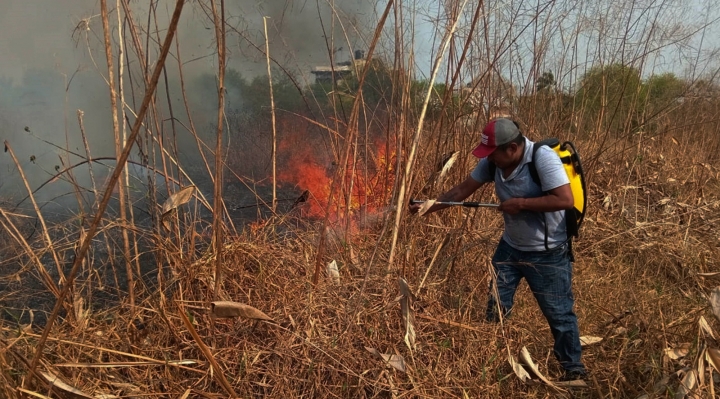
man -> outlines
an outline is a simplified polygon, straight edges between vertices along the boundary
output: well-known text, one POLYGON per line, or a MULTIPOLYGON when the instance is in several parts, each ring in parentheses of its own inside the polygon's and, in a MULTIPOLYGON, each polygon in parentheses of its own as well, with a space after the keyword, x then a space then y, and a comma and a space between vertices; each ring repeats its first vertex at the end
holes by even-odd
MULTIPOLYGON (((468 178, 438 198, 438 202, 462 201, 486 183, 494 181, 497 196, 501 202, 498 209, 503 213, 505 228, 492 260, 496 276, 497 293, 491 283, 486 315, 488 321, 499 322, 501 312, 503 317, 508 316, 512 309, 514 296, 521 279, 525 278, 550 326, 554 341, 554 353, 564 370, 563 380, 581 379, 586 376, 586 370, 581 360, 581 348, 577 318, 573 311, 574 300, 571 286, 572 268, 565 225, 565 210, 573 207, 574 201, 568 178, 557 154, 547 146, 540 147, 535 156, 535 165, 541 184, 537 185, 531 177, 529 165, 533 160, 533 142, 524 137, 515 122, 504 117, 489 122, 482 132, 481 142, 472 154, 481 159, 468 178)), ((435 203, 426 213, 431 213, 449 206, 435 203)), ((421 208, 419 204, 409 206, 413 214, 421 208)))

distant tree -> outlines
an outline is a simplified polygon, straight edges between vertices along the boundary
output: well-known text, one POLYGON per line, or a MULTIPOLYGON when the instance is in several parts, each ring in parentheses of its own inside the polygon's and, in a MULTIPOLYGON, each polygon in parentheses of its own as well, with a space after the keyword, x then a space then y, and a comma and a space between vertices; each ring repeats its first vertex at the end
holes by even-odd
POLYGON ((575 97, 576 105, 581 112, 582 119, 580 122, 583 128, 598 126, 603 130, 608 130, 616 134, 622 134, 635 123, 641 103, 639 99, 642 83, 639 69, 621 64, 610 64, 612 65, 594 67, 584 75, 575 97))
POLYGON ((225 80, 226 96, 227 108, 233 110, 241 109, 246 103, 244 96, 248 91, 248 84, 245 78, 241 74, 240 72, 231 68, 226 71, 225 80))
POLYGON ((363 97, 371 106, 383 104, 386 105, 390 103, 394 87, 394 80, 391 71, 383 61, 379 59, 374 59, 369 61, 371 64, 363 84, 363 97))
POLYGON ((687 84, 672 73, 666 73, 658 75, 653 75, 644 82, 641 92, 641 101, 643 105, 643 120, 647 130, 654 132, 658 132, 663 131, 668 121, 676 111, 680 103, 681 98, 687 90, 687 84))
POLYGON ((711 121, 714 127, 720 105, 720 86, 716 76, 708 76, 707 78, 699 79, 692 83, 687 85, 687 89, 677 101, 680 105, 678 109, 673 113, 677 116, 673 119, 677 122, 694 119, 696 123, 700 121, 711 121))
MULTIPOLYGON (((460 104, 460 98, 457 93, 447 93, 449 89, 447 85, 443 83, 436 83, 433 87, 428 105, 427 117, 431 119, 437 118, 443 113, 447 116, 452 118, 454 112, 457 111, 460 104), (442 104, 448 94, 448 99, 444 109, 442 104)), ((412 108, 417 116, 418 115, 425 100, 430 82, 427 80, 415 80, 410 83, 410 96, 412 108)))
POLYGON ((556 88, 556 81, 554 76, 552 72, 546 71, 537 79, 536 86, 536 93, 544 90, 550 90, 556 88))
POLYGON ((685 90, 686 86, 685 82, 678 78, 672 73, 665 73, 660 75, 653 75, 647 79, 643 86, 643 99, 646 100, 649 105, 656 106, 675 100, 681 96, 685 90))

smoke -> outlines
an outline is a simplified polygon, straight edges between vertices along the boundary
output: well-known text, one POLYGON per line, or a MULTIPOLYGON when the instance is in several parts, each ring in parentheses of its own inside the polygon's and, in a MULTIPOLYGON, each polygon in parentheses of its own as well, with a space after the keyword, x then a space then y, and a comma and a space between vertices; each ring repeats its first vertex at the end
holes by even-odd
MULTIPOLYGON (((50 181, 57 171, 80 162, 86 151, 78 121, 78 110, 82 111, 85 135, 93 157, 114 157, 114 151, 109 92, 105 79, 107 75, 99 1, 95 0, 67 0, 60 2, 40 0, 4 0, 0 20, 0 137, 8 142, 33 190, 50 181)), ((243 1, 226 1, 228 67, 237 70, 246 78, 266 74, 263 17, 267 17, 271 56, 303 84, 310 82, 310 68, 316 65, 329 65, 331 52, 337 61, 347 60, 355 49, 365 49, 367 33, 376 17, 374 4, 349 0, 321 1, 243 1)), ((186 3, 177 34, 185 80, 191 82, 203 76, 216 74, 215 39, 208 0, 186 3)), ((149 15, 149 1, 130 1, 134 19, 140 27, 143 44, 149 41, 148 59, 151 65, 159 53, 159 43, 164 37, 175 2, 170 0, 155 1, 155 12, 149 15)), ((0 158, 0 199, 19 198, 26 194, 18 170, 9 153, 1 153, 0 158)), ((127 48, 129 58, 124 83, 129 106, 138 105, 143 94, 136 53, 127 48)), ((179 121, 186 123, 180 98, 177 56, 173 47, 166 65, 172 100, 179 121)), ((72 193, 72 186, 56 179, 37 192, 40 201, 50 201, 72 193)), ((108 0, 114 45, 118 43, 116 1, 108 0)), ((91 186, 86 166, 74 169, 76 181, 87 187, 91 186)), ((216 99, 203 98, 201 93, 188 93, 192 104, 215 103, 216 99)), ((197 150, 193 140, 178 140, 189 147, 179 149, 179 153, 194 154, 197 150)), ((105 166, 96 164, 94 174, 104 177, 111 171, 112 161, 105 166)), ((158 107, 164 118, 169 117, 164 93, 158 96, 158 107)), ((129 33, 125 38, 125 46, 131 45, 129 33)), ((159 126, 164 131, 166 122, 159 126)))

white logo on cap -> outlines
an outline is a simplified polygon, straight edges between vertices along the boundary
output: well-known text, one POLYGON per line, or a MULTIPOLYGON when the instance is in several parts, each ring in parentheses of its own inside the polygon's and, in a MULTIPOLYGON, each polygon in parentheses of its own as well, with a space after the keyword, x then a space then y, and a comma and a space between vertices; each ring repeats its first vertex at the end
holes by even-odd
POLYGON ((484 145, 488 145, 489 137, 487 135, 483 134, 481 134, 481 143, 484 145))

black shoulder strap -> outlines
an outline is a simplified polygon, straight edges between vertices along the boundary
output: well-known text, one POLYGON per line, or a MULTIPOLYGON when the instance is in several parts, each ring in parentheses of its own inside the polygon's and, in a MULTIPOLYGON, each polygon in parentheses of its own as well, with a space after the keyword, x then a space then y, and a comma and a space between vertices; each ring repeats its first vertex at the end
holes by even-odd
POLYGON ((537 151, 543 146, 547 146, 551 148, 555 147, 559 144, 559 140, 556 138, 548 138, 534 143, 532 151, 532 160, 529 164, 529 172, 533 180, 538 186, 542 187, 540 179, 539 174, 535 165, 536 155, 537 151))
POLYGON ((536 158, 536 154, 538 150, 541 146, 546 144, 541 144, 541 142, 537 142, 539 143, 534 143, 532 151, 532 159, 528 166, 530 175, 532 179, 535 184, 542 188, 540 179, 535 163, 536 158))
POLYGON ((496 171, 497 167, 492 161, 491 163, 488 159, 488 164, 491 178, 494 183, 496 171))

